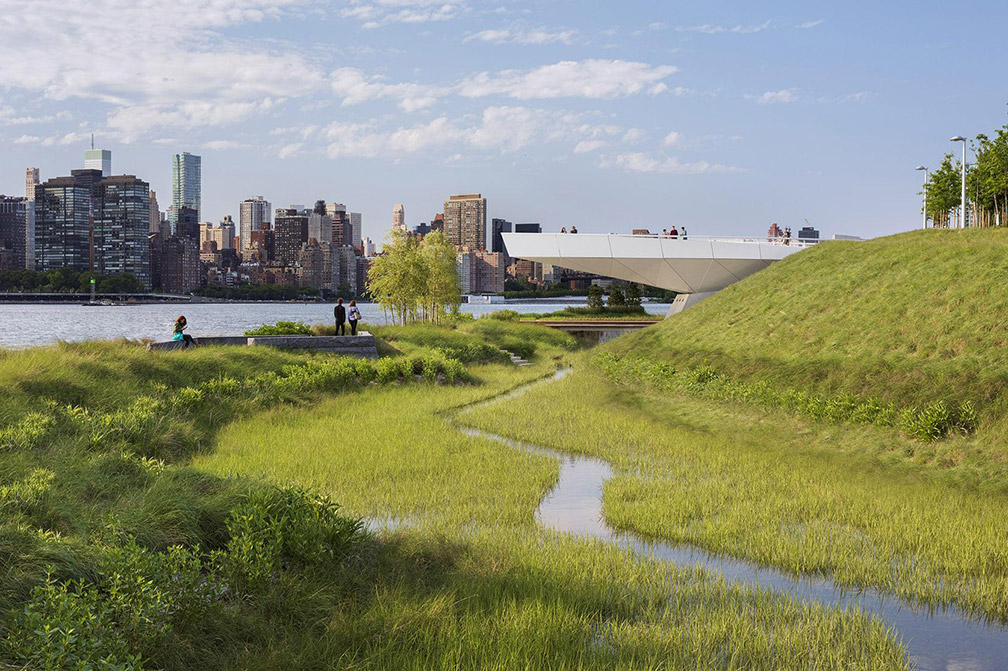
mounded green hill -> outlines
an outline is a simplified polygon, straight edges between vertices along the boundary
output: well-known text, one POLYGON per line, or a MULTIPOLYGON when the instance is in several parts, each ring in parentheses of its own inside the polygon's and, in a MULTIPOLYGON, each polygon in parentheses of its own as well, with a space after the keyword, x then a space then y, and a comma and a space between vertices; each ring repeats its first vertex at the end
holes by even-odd
POLYGON ((662 323, 613 342, 608 348, 616 353, 669 362, 679 367, 705 364, 734 377, 825 394, 845 392, 876 396, 902 404, 923 403, 938 400, 973 401, 987 418, 1003 416, 1002 392, 1008 391, 1008 229, 981 229, 960 231, 932 230, 911 232, 864 242, 828 241, 776 263, 662 323))

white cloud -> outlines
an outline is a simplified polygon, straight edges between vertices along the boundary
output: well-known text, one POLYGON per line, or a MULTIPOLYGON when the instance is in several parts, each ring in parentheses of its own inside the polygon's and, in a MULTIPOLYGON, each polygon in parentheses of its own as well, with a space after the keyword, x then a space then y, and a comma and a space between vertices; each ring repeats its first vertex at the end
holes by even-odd
POLYGON ((768 91, 761 94, 747 94, 744 99, 761 104, 786 104, 798 101, 798 91, 795 87, 776 91, 768 91))
POLYGON ((629 172, 688 175, 703 174, 741 172, 740 168, 703 161, 682 163, 677 158, 665 156, 653 157, 641 152, 630 152, 602 159, 599 164, 602 168, 617 168, 629 172))
POLYGON ((371 2, 353 1, 341 11, 343 18, 353 18, 363 21, 362 28, 372 29, 395 23, 414 24, 452 20, 469 10, 466 3, 452 0, 378 0, 371 2))
POLYGON ((807 21, 794 27, 801 29, 807 29, 811 28, 816 27, 824 23, 824 19, 820 19, 807 21))
POLYGON ((9 106, 4 106, 0 108, 0 126, 8 126, 40 124, 69 120, 71 116, 68 112, 64 111, 52 114, 47 114, 39 116, 25 115, 19 115, 13 107, 9 106))
POLYGON ((633 144, 638 143, 644 140, 646 136, 645 130, 638 128, 631 128, 625 132, 622 138, 622 142, 633 144))
POLYGON ((673 66, 653 66, 645 63, 616 60, 591 59, 582 61, 564 61, 527 71, 507 70, 496 73, 483 72, 458 84, 458 93, 463 96, 474 98, 496 95, 502 95, 522 100, 570 97, 582 97, 592 99, 608 99, 632 95, 648 90, 676 72, 677 68, 673 66))
POLYGON ((680 141, 681 137, 680 132, 672 131, 667 134, 663 140, 663 146, 667 147, 671 147, 675 145, 680 141))
POLYGON ((203 149, 215 151, 246 148, 250 145, 236 141, 222 139, 205 142, 201 145, 203 149))
POLYGON ((760 24, 746 25, 725 26, 714 24, 705 24, 690 26, 680 26, 675 29, 679 32, 693 32, 710 35, 726 33, 739 34, 753 34, 765 31, 772 27, 772 22, 768 20, 760 24))
POLYGON ((399 107, 405 111, 410 112, 429 107, 435 103, 439 97, 446 94, 447 90, 443 88, 412 83, 404 83, 390 84, 377 77, 366 77, 363 72, 355 68, 346 67, 335 70, 331 75, 331 87, 334 93, 343 99, 342 105, 347 106, 384 98, 390 98, 396 100, 399 107))
POLYGON ((468 36, 462 41, 466 43, 479 41, 497 44, 514 43, 526 45, 542 45, 560 43, 567 45, 571 44, 576 34, 576 30, 556 30, 542 29, 524 30, 488 29, 468 36))
POLYGON ((574 146, 573 153, 578 154, 589 153, 597 151, 608 145, 608 142, 601 140, 582 140, 574 146))

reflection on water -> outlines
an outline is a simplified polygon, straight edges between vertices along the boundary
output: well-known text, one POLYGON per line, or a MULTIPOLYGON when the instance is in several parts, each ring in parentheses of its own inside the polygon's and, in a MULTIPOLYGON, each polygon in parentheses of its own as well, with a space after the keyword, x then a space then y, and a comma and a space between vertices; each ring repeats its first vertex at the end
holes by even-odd
MULTIPOLYGON (((866 614, 874 614, 898 632, 914 666, 921 671, 993 671, 1008 668, 1008 627, 971 620, 954 608, 934 611, 912 607, 893 597, 870 590, 838 587, 826 578, 800 577, 729 557, 713 555, 695 547, 647 540, 612 528, 605 521, 602 510, 603 483, 613 475, 609 464, 601 460, 566 454, 479 430, 466 428, 467 435, 493 440, 513 448, 555 457, 561 464, 558 482, 541 502, 536 515, 541 525, 559 532, 610 542, 639 554, 685 566, 700 565, 710 571, 723 574, 727 580, 774 590, 808 602, 817 602, 830 606, 857 608, 866 614)), ((507 395, 515 397, 534 385, 529 385, 507 395)), ((557 379, 570 370, 558 371, 557 379)), ((486 403, 498 402, 503 396, 486 403)))

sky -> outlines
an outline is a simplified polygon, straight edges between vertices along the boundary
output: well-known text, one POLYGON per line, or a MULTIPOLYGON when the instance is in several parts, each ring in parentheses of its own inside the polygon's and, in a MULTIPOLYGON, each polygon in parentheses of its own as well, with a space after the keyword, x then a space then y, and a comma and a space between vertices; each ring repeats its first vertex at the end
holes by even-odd
POLYGON ((394 203, 404 203, 408 226, 432 219, 450 194, 478 192, 488 199, 488 217, 603 233, 686 226, 692 235, 763 235, 772 221, 796 230, 808 222, 828 236, 837 233, 874 237, 920 226, 921 163, 933 168, 947 151, 959 151, 947 138, 988 133, 1008 122, 1008 59, 999 53, 1008 7, 1004 2, 820 2, 773 0, 762 2, 606 2, 478 0, 100 0, 77 3, 48 0, 0 0, 0 193, 23 194, 25 167, 38 166, 43 180, 80 168, 93 132, 96 147, 112 150, 114 171, 149 180, 163 210, 171 203, 171 156, 181 150, 202 155, 202 219, 216 222, 238 214, 238 202, 260 193, 276 207, 327 200, 363 213, 365 234, 380 242, 390 230, 394 203))

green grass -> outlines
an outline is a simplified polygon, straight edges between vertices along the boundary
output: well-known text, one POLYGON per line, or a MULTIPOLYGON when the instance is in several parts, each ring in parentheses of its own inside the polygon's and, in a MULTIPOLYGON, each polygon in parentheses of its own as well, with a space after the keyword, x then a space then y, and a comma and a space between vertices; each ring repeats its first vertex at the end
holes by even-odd
POLYGON ((533 511, 558 474, 555 460, 501 448, 497 443, 463 437, 448 421, 455 410, 551 369, 552 362, 541 363, 522 374, 499 366, 479 368, 480 388, 439 389, 435 395, 420 389, 373 390, 294 413, 266 413, 232 425, 222 433, 217 450, 198 459, 195 466, 221 476, 242 475, 309 486, 338 498, 350 512, 371 518, 396 520, 402 527, 391 536, 393 542, 437 547, 445 565, 427 563, 430 591, 417 596, 404 586, 377 595, 374 607, 345 614, 339 621, 374 628, 375 636, 361 653, 360 664, 366 668, 782 668, 822 668, 868 661, 876 668, 903 668, 899 648, 878 624, 854 614, 801 605, 777 595, 730 586, 697 570, 664 568, 594 542, 563 539, 536 528, 533 511))
POLYGON ((1003 541, 1004 493, 981 490, 898 455, 902 450, 933 449, 899 436, 894 429, 826 424, 722 400, 701 398, 679 392, 616 384, 585 362, 574 374, 552 386, 535 389, 519 399, 467 413, 462 421, 489 430, 562 450, 604 458, 614 465, 615 475, 604 490, 604 514, 612 525, 651 537, 690 544, 802 574, 823 574, 843 585, 876 587, 911 601, 934 605, 954 603, 978 616, 1008 620, 1008 552, 1003 541))

